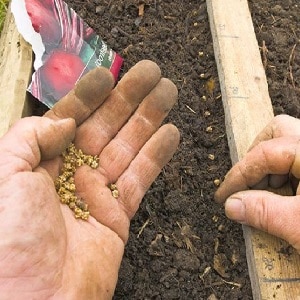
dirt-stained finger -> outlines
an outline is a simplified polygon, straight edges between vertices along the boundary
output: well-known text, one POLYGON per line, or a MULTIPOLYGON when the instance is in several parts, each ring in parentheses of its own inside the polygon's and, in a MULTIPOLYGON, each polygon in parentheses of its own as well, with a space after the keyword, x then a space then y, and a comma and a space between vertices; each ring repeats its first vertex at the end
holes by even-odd
POLYGON ((149 140, 144 146, 129 166, 119 178, 116 183, 116 184, 120 192, 119 202, 120 200, 129 218, 132 218, 137 210, 142 199, 148 189, 159 174, 164 166, 170 161, 178 146, 180 137, 178 129, 174 125, 166 124, 159 129, 149 140))
POLYGON ((106 100, 89 119, 80 126, 77 132, 75 141, 76 145, 84 151, 94 155, 99 154, 102 150, 128 120, 137 108, 138 106, 157 84, 161 78, 161 71, 157 64, 148 60, 144 60, 139 62, 126 73, 114 89, 106 100))
POLYGON ((0 159, 1 160, 0 179, 3 177, 8 177, 9 173, 14 173, 33 170, 40 164, 41 160, 48 160, 54 158, 64 151, 75 135, 75 128, 76 128, 74 120, 70 118, 56 121, 41 117, 28 117, 22 119, 15 123, 12 127, 0 140, 0 148, 2 155, 0 159))
POLYGON ((77 126, 84 122, 106 99, 113 88, 115 83, 112 73, 107 68, 99 67, 92 70, 82 77, 71 91, 54 105, 54 107, 45 114, 45 116, 54 119, 72 118, 75 119, 77 126))
POLYGON ((299 137, 288 136, 290 137, 282 137, 262 142, 255 147, 249 152, 246 155, 242 160, 232 167, 226 176, 223 182, 215 194, 215 200, 220 203, 224 202, 230 195, 236 192, 249 189, 253 187, 268 175, 272 174, 281 175, 289 174, 295 159, 296 150, 299 142, 299 137))
POLYGON ((225 212, 228 218, 236 221, 267 232, 283 239, 290 243, 299 253, 300 247, 300 235, 299 220, 300 206, 299 197, 291 196, 283 196, 267 191, 259 191, 246 191, 235 194, 226 201, 225 206, 225 212))
POLYGON ((138 153, 143 146, 151 137, 159 127, 169 112, 177 101, 177 96, 178 94, 176 86, 169 80, 165 78, 162 78, 152 91, 147 95, 134 114, 130 119, 123 127, 116 136, 103 150, 100 155, 100 166, 110 174, 110 178, 113 182, 119 177, 138 153))
POLYGON ((290 116, 286 115, 276 115, 270 122, 257 136, 250 147, 249 151, 250 150, 261 142, 275 138, 287 136, 300 135, 300 120, 290 116))

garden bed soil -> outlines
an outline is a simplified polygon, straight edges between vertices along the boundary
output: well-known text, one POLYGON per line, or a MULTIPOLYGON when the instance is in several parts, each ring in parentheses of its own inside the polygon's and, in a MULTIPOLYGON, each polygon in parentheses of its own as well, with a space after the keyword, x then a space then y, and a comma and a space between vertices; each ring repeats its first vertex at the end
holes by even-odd
MULTIPOLYGON (((166 120, 175 124, 181 132, 181 143, 173 159, 164 169, 145 196, 138 212, 131 223, 130 234, 119 276, 114 299, 244 299, 253 299, 248 273, 243 235, 241 226, 226 219, 222 206, 215 204, 213 198, 217 181, 222 179, 231 166, 225 131, 223 106, 205 0, 188 1, 176 0, 129 1, 69 0, 67 2, 112 48, 123 56, 124 62, 121 72, 121 76, 137 62, 143 59, 151 59, 160 66, 163 76, 171 79, 177 86, 179 93, 179 101, 166 120)), ((250 0, 249 4, 256 33, 266 71, 270 94, 275 114, 286 113, 296 117, 300 117, 300 58, 299 54, 300 24, 300 5, 298 0, 276 0, 272 1, 250 0)))

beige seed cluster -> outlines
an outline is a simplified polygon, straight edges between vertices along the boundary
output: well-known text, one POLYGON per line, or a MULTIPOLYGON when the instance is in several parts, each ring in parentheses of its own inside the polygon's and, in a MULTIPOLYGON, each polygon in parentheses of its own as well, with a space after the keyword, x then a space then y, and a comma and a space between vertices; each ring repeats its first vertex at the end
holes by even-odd
POLYGON ((88 155, 84 154, 81 149, 76 149, 75 145, 72 142, 63 154, 63 166, 61 171, 61 175, 58 176, 55 181, 55 187, 58 194, 62 203, 68 205, 69 207, 74 213, 75 218, 79 218, 84 220, 88 220, 89 214, 88 206, 83 200, 76 196, 76 190, 74 176, 77 168, 85 164, 89 166, 94 169, 98 167, 99 163, 99 158, 96 156, 88 155))
POLYGON ((117 188, 116 184, 113 184, 113 183, 109 185, 109 187, 111 191, 112 195, 114 198, 118 198, 119 196, 119 192, 117 188))

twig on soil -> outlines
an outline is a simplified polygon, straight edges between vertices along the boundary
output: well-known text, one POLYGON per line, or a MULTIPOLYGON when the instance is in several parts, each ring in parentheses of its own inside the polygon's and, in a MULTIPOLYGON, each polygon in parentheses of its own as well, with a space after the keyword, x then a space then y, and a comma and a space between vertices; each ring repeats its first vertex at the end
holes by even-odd
POLYGON ((126 32, 119 27, 120 26, 115 26, 115 28, 114 26, 115 30, 127 37, 130 38, 131 38, 131 35, 126 32))
POLYGON ((295 44, 292 49, 289 57, 289 74, 292 85, 295 90, 295 87, 296 89, 295 84, 293 73, 293 65, 295 57, 295 51, 297 44, 295 44))
POLYGON ((134 45, 130 44, 121 52, 125 55, 127 55, 130 50, 133 46, 134 45))
POLYGON ((224 283, 235 286, 236 287, 241 288, 242 286, 242 284, 233 282, 227 281, 223 279, 221 279, 224 283))
POLYGON ((264 25, 263 23, 262 25, 258 25, 259 31, 258 33, 261 33, 263 29, 264 25))
POLYGON ((211 271, 211 267, 209 266, 210 267, 206 267, 203 273, 199 275, 199 277, 204 283, 204 277, 211 271))
POLYGON ((144 3, 141 3, 140 5, 139 3, 138 12, 139 17, 143 17, 144 15, 144 3))
POLYGON ((276 19, 273 15, 270 16, 273 18, 273 22, 271 24, 273 25, 282 19, 280 18, 276 19))
POLYGON ((189 26, 190 18, 188 15, 185 20, 185 36, 187 39, 189 31, 189 26))
POLYGON ((263 40, 261 49, 262 51, 262 58, 263 66, 265 70, 267 69, 268 61, 267 57, 268 51, 267 47, 266 46, 265 41, 263 40))
POLYGON ((199 239, 201 238, 194 234, 193 233, 189 225, 186 223, 183 225, 182 225, 178 222, 176 222, 178 226, 180 229, 180 237, 177 241, 179 245, 183 242, 188 250, 192 253, 195 253, 196 250, 191 240, 192 239, 201 240, 199 239))
POLYGON ((149 223, 150 222, 150 218, 148 218, 144 224, 142 226, 138 233, 137 238, 139 238, 145 228, 149 223))
POLYGON ((187 105, 186 106, 192 113, 196 114, 196 113, 192 108, 187 105))
POLYGON ((223 283, 230 285, 232 285, 238 288, 241 288, 242 286, 242 284, 233 282, 225 281, 225 280, 221 278, 221 281, 214 282, 209 285, 205 285, 205 288, 211 288, 215 286, 219 286, 225 284, 223 283))
POLYGON ((167 15, 169 16, 164 16, 164 19, 167 20, 176 20, 176 17, 171 16, 167 15))
POLYGON ((294 28, 291 28, 292 31, 295 38, 298 42, 299 44, 300 40, 300 39, 297 35, 294 28))

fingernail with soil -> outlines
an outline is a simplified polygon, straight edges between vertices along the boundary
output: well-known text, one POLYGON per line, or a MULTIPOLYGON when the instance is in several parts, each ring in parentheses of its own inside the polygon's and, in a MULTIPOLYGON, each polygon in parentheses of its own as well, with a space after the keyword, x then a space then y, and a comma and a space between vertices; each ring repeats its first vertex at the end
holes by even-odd
POLYGON ((226 215, 228 218, 240 223, 245 223, 245 206, 243 202, 242 202, 240 198, 236 198, 232 197, 233 198, 228 198, 226 202, 225 203, 225 211, 226 215))

